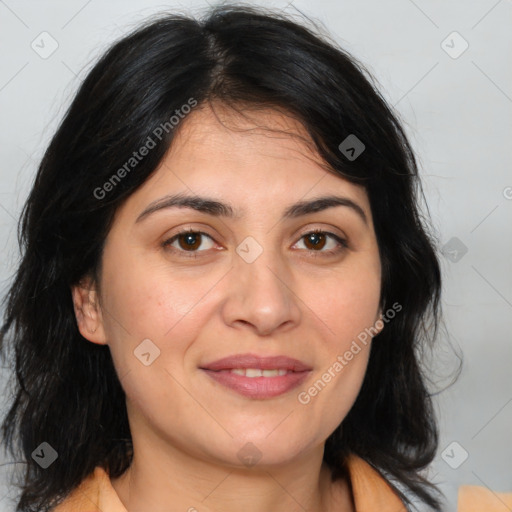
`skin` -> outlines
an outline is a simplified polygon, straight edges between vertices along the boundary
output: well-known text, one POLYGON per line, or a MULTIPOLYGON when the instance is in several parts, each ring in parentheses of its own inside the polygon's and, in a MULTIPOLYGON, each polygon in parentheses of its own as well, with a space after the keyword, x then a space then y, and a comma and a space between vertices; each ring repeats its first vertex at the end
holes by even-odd
POLYGON ((300 403, 296 395, 312 386, 363 331, 379 319, 381 264, 366 190, 327 171, 305 140, 307 134, 301 124, 275 110, 253 110, 244 118, 218 103, 213 112, 210 106, 195 108, 182 123, 171 147, 158 169, 118 210, 103 252, 99 291, 92 279, 85 278, 72 291, 80 334, 93 343, 108 345, 124 390, 134 449, 133 465, 111 483, 129 512, 181 510, 191 512, 332 511, 354 511, 347 481, 330 482, 330 471, 322 461, 325 440, 344 419, 358 395, 366 371, 371 341, 307 404, 300 403), (260 355, 286 355, 301 360, 313 368, 306 381, 297 388, 271 399, 249 399, 212 380, 199 366, 229 355, 248 352, 260 355), (221 218, 184 208, 163 209, 136 223, 137 216, 153 201, 178 192, 214 197, 242 211, 238 219, 221 218), (367 225, 350 207, 338 206, 294 219, 281 220, 283 210, 293 203, 333 194, 349 197, 366 213, 367 225), (171 248, 161 245, 185 227, 208 233, 194 245, 197 258, 189 258, 191 240, 175 239, 171 248), (149 339, 160 349, 160 355, 147 367, 133 354, 143 339, 149 339), (235 250, 250 235, 264 250, 254 262, 248 264, 235 250), (347 239, 347 249, 328 236, 317 248, 304 235, 317 228, 347 239), (256 447, 262 458, 253 466, 244 465, 236 455, 249 441, 256 447), (340 253, 328 256, 325 251, 338 248, 340 253))

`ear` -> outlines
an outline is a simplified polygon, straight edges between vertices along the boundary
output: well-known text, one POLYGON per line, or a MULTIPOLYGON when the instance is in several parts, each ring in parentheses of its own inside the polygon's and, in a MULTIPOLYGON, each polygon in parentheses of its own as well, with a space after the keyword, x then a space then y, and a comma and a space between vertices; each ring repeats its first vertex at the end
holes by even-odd
POLYGON ((87 277, 80 280, 78 284, 71 287, 72 297, 76 319, 79 330, 83 337, 94 343, 106 346, 107 342, 105 334, 101 309, 99 305, 98 295, 94 284, 92 278, 87 277))

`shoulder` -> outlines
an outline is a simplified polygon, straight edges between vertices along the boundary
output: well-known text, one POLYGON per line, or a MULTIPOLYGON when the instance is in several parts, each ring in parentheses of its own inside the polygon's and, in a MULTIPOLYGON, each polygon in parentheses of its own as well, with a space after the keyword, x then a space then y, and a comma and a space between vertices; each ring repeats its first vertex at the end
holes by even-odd
POLYGON ((465 485, 459 487, 458 493, 457 512, 509 512, 512 508, 512 493, 503 493, 495 492, 487 488, 482 486, 465 485))
POLYGON ((90 475, 81 482, 79 486, 72 491, 63 501, 53 508, 51 512, 127 512, 112 486, 108 473, 103 468, 98 466, 94 470, 90 475))
POLYGON ((407 512, 407 509, 401 499, 388 482, 376 469, 363 459, 355 454, 350 454, 347 459, 347 467, 349 472, 353 498, 356 512, 367 512, 371 511, 388 512, 407 512))

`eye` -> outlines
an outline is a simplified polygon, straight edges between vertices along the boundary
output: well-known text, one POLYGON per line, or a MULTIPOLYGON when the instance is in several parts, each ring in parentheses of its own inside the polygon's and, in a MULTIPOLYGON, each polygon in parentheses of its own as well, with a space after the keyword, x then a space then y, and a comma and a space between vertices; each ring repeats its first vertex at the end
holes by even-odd
MULTIPOLYGON (((182 252, 185 257, 197 257, 195 253, 198 252, 197 249, 202 246, 202 237, 205 237, 212 241, 214 240, 207 234, 201 231, 187 230, 183 230, 171 238, 163 242, 162 246, 165 248, 169 246, 175 251, 182 252), (178 248, 172 246, 176 243, 180 244, 178 248)), ((211 248, 210 246, 205 249, 211 248)))
MULTIPOLYGON (((348 247, 347 241, 331 232, 323 231, 319 229, 305 233, 301 236, 301 240, 305 239, 306 250, 310 252, 312 256, 316 257, 316 253, 320 253, 328 256, 338 254, 348 247), (328 244, 329 238, 335 242, 331 242, 331 246, 328 250, 322 251, 328 244)), ((198 250, 203 244, 202 238, 205 237, 213 243, 213 238, 204 232, 189 229, 181 231, 169 239, 164 241, 161 245, 165 248, 170 247, 173 252, 179 252, 182 256, 196 258, 198 253, 212 248, 212 246, 204 248, 200 251, 198 250), (174 246, 177 242, 178 247, 174 246)))
POLYGON ((312 256, 316 257, 318 252, 327 256, 334 255, 339 253, 348 247, 346 240, 338 236, 333 233, 324 231, 318 229, 313 231, 306 233, 301 236, 301 240, 304 239, 306 248, 310 250, 312 256), (326 242, 329 238, 335 242, 331 242, 331 247, 327 250, 323 251, 321 250, 329 244, 326 242))

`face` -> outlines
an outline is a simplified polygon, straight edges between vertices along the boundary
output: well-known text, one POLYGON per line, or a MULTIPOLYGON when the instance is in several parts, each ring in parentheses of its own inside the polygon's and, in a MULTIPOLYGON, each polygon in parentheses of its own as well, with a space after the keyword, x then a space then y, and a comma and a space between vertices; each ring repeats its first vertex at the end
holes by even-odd
MULTIPOLYGON (((378 321, 381 268, 369 201, 365 190, 327 171, 302 137, 308 138, 302 125, 277 111, 254 111, 244 119, 218 104, 214 112, 208 107, 194 109, 184 121, 166 157, 152 176, 121 205, 107 238, 102 259, 101 296, 77 287, 72 290, 80 332, 91 342, 108 345, 126 396, 132 437, 159 438, 169 446, 193 456, 218 463, 241 465, 241 457, 252 450, 264 465, 290 462, 319 447, 343 420, 358 395, 367 366, 370 343, 357 342, 359 335, 378 321), (228 371, 215 371, 204 369, 218 359, 247 353, 259 357, 285 356, 300 361, 307 370, 292 372, 286 360, 270 363, 273 368, 287 370, 286 375, 253 377, 228 371), (191 207, 165 206, 162 201, 177 194, 201 196, 230 206, 232 217, 217 208, 201 211, 191 207), (326 196, 344 198, 339 204, 315 209, 302 208, 285 214, 295 203, 313 201, 326 196)), ((244 366, 259 369, 257 360, 244 366)), ((243 367, 245 362, 239 360, 230 367, 243 367)))

